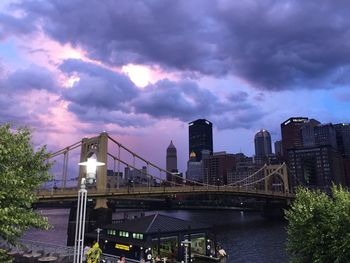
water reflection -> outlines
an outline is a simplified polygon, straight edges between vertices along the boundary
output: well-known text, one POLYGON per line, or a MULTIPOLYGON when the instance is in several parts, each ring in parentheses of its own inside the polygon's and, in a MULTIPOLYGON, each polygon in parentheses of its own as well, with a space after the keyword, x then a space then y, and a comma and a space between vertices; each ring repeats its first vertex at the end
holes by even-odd
MULTIPOLYGON (((275 221, 262 218, 259 213, 238 211, 219 211, 215 210, 205 211, 181 210, 183 211, 159 211, 145 212, 146 215, 157 213, 206 224, 213 225, 217 235, 217 238, 228 254, 230 258, 226 262, 239 263, 279 263, 288 262, 285 250, 286 232, 285 228, 286 224, 282 221, 275 221)), ((48 217, 49 221, 53 228, 48 231, 29 230, 23 238, 62 245, 66 245, 69 210, 65 209, 53 209, 51 210, 43 210, 42 214, 48 217)), ((140 212, 128 211, 129 218, 140 215, 140 212)), ((125 211, 120 211, 112 216, 115 218, 122 218, 125 211)))

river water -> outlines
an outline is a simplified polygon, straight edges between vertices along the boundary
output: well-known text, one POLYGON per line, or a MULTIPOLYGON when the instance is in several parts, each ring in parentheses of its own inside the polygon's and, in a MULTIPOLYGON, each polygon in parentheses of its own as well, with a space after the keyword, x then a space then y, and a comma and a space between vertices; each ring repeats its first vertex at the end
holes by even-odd
MULTIPOLYGON (((228 262, 237 263, 280 263, 287 262, 288 258, 285 251, 286 233, 286 223, 282 221, 274 221, 262 218, 259 213, 227 210, 212 210, 208 211, 192 210, 178 210, 176 211, 158 211, 146 212, 146 215, 150 214, 157 213, 216 226, 217 236, 218 241, 222 244, 229 256, 228 262)), ((48 217, 49 221, 52 226, 50 230, 46 231, 32 230, 27 231, 23 238, 32 240, 61 245, 66 245, 69 209, 49 209, 47 210, 41 210, 42 215, 48 217)), ((121 218, 124 212, 113 214, 113 218, 121 218)))

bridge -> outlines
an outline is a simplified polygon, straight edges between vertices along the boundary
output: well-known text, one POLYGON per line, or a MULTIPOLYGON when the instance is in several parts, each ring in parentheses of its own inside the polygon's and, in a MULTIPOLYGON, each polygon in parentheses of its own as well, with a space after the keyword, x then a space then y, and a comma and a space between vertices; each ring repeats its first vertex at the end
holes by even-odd
MULTIPOLYGON (((51 154, 48 161, 55 161, 62 164, 60 186, 49 189, 42 188, 37 191, 37 195, 39 202, 44 202, 60 200, 77 200, 78 185, 83 177, 85 177, 85 167, 80 166, 76 186, 72 187, 67 187, 69 168, 69 156, 77 155, 76 151, 80 149, 80 162, 86 161, 90 156, 95 155, 98 161, 107 164, 97 168, 96 184, 88 188, 88 197, 96 199, 96 208, 103 207, 107 207, 107 199, 126 197, 134 198, 135 197, 149 198, 162 197, 179 194, 187 195, 206 194, 215 194, 266 199, 271 200, 281 200, 285 201, 294 198, 294 194, 289 189, 287 168, 285 164, 275 165, 265 165, 253 173, 245 177, 225 185, 220 184, 216 185, 202 182, 193 181, 182 177, 177 173, 173 173, 162 168, 136 153, 108 135, 105 131, 98 136, 90 138, 85 138, 80 141, 51 154)), ((56 172, 56 177, 59 176, 56 172)))

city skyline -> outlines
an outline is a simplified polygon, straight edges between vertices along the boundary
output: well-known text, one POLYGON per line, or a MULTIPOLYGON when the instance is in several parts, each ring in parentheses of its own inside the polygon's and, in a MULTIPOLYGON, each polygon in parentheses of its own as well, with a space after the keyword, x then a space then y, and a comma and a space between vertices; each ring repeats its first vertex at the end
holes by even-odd
POLYGON ((292 116, 303 116, 316 119, 323 123, 349 122, 350 107, 349 78, 349 40, 348 29, 350 22, 346 11, 350 6, 347 1, 325 1, 302 3, 286 1, 253 1, 236 3, 229 1, 155 1, 151 2, 135 1, 24 1, 5 0, 0 2, 0 123, 8 122, 18 125, 27 125, 34 129, 34 140, 36 145, 47 144, 50 151, 58 150, 87 136, 94 136, 105 130, 126 145, 142 155, 149 156, 150 160, 165 167, 165 151, 171 139, 177 147, 179 170, 184 172, 188 158, 188 123, 201 118, 207 119, 213 123, 213 135, 214 151, 242 152, 249 156, 254 154, 254 136, 261 128, 270 131, 272 143, 281 139, 280 124, 292 116))

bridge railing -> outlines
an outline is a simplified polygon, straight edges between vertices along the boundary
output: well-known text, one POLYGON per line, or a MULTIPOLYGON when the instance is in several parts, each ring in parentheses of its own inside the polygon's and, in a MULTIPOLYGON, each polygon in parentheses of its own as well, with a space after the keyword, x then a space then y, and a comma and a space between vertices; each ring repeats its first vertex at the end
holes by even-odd
MULTIPOLYGON (((131 187, 111 188, 107 188, 102 190, 98 190, 95 188, 88 188, 88 194, 91 198, 98 197, 105 197, 107 198, 115 196, 133 196, 137 195, 142 196, 154 196, 160 194, 178 194, 185 193, 189 194, 194 193, 203 193, 207 192, 214 193, 230 193, 235 194, 239 193, 244 194, 251 195, 289 198, 293 197, 292 193, 268 190, 263 189, 263 190, 252 187, 225 185, 212 186, 214 185, 199 186, 197 185, 185 185, 183 186, 153 186, 149 187, 145 186, 141 187, 131 187)), ((77 195, 78 189, 76 188, 69 188, 71 189, 41 190, 37 192, 39 199, 46 199, 55 198, 66 199, 75 199, 77 195)))

